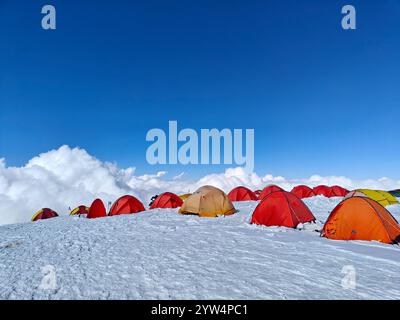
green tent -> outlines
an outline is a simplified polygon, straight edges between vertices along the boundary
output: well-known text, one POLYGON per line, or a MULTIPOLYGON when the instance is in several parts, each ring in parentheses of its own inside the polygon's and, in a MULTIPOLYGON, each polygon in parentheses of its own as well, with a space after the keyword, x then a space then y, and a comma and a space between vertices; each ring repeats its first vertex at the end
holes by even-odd
POLYGON ((388 192, 393 195, 395 197, 399 197, 400 199, 400 189, 395 190, 388 192))

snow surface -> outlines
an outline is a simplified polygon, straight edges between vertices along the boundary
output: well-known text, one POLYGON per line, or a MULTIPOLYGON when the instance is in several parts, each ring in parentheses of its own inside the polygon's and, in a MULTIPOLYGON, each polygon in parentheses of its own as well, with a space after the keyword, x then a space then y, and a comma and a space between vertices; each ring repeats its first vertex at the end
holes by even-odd
MULTIPOLYGON (((300 230, 250 225, 249 220, 257 202, 243 202, 234 204, 240 211, 233 216, 216 218, 202 218, 177 214, 177 209, 157 209, 136 214, 90 220, 77 217, 61 217, 39 222, 0 226, 0 299, 400 299, 400 247, 393 245, 387 245, 374 242, 360 242, 333 241, 320 237, 318 232, 329 213, 342 199, 335 198, 314 197, 305 201, 319 221, 315 224, 306 225, 300 230), (342 287, 343 267, 351 265, 356 270, 356 289, 346 289, 342 287), (45 272, 41 269, 49 265, 55 270, 56 281, 54 289, 41 286, 45 272)), ((389 208, 396 217, 400 217, 400 205, 389 208)))

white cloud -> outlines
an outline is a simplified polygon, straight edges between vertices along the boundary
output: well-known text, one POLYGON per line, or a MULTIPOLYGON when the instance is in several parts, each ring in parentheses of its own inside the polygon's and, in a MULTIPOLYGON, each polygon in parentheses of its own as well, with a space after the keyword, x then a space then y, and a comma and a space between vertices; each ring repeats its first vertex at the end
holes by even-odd
POLYGON ((132 194, 140 199, 147 205, 151 197, 162 192, 169 191, 179 194, 193 191, 203 185, 209 184, 220 188, 227 192, 236 186, 243 185, 253 189, 260 189, 269 184, 277 184, 288 190, 299 184, 314 186, 319 184, 340 185, 350 189, 361 187, 380 189, 391 189, 400 188, 400 181, 396 181, 386 177, 376 180, 355 181, 349 178, 332 176, 326 177, 315 175, 305 179, 289 179, 279 176, 266 175, 262 177, 254 173, 247 173, 241 168, 230 168, 223 173, 207 175, 197 181, 185 180, 183 173, 171 178, 164 171, 153 174, 135 175, 135 168, 120 169, 115 163, 105 163, 88 154, 84 149, 62 146, 61 148, 44 153, 32 159, 24 167, 7 167, 4 159, 0 159, 0 224, 5 224, 29 221, 32 215, 42 207, 49 207, 64 215, 68 214, 68 208, 82 204, 89 205, 97 197, 102 198, 106 203, 114 201, 118 197, 125 194, 132 194))

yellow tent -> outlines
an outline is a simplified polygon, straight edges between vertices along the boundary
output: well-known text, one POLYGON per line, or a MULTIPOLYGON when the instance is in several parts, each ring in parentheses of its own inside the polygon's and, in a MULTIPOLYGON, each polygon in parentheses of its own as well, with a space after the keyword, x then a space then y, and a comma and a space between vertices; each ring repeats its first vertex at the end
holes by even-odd
POLYGON ((399 204, 398 200, 389 193, 385 191, 380 190, 360 189, 355 190, 364 194, 371 199, 377 202, 383 206, 393 205, 394 204, 399 204))
POLYGON ((185 214, 194 214, 198 215, 202 217, 216 217, 222 215, 230 215, 235 213, 236 211, 232 203, 227 196, 223 191, 217 188, 210 186, 203 186, 186 199, 183 204, 178 213, 185 214))
POLYGON ((181 200, 185 201, 185 200, 191 196, 193 194, 188 193, 186 194, 184 194, 179 196, 181 200))

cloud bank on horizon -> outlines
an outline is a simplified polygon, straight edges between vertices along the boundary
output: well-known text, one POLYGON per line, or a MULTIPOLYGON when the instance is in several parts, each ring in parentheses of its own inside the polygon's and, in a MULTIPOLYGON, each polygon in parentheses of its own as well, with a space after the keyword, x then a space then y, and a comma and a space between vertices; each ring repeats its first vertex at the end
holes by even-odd
POLYGON ((400 188, 400 182, 389 178, 373 179, 361 181, 356 181, 347 177, 333 176, 324 177, 317 175, 302 179, 288 179, 284 177, 270 175, 260 176, 256 173, 246 173, 242 167, 230 168, 221 173, 207 175, 198 180, 185 180, 183 174, 169 178, 166 172, 160 172, 153 174, 136 175, 133 167, 123 169, 112 163, 100 161, 83 149, 70 147, 65 145, 58 149, 43 153, 30 160, 24 167, 7 167, 5 159, 0 159, 0 225, 13 223, 28 222, 35 212, 44 207, 50 207, 61 215, 69 215, 69 209, 82 204, 89 205, 97 197, 101 198, 108 203, 125 194, 131 194, 139 198, 146 206, 153 195, 168 191, 180 194, 194 191, 202 185, 213 185, 227 192, 236 186, 243 185, 252 189, 261 189, 269 184, 276 184, 290 191, 295 185, 302 184, 313 186, 322 184, 331 185, 340 185, 349 189, 353 189, 362 187, 367 188, 388 190, 400 188))

